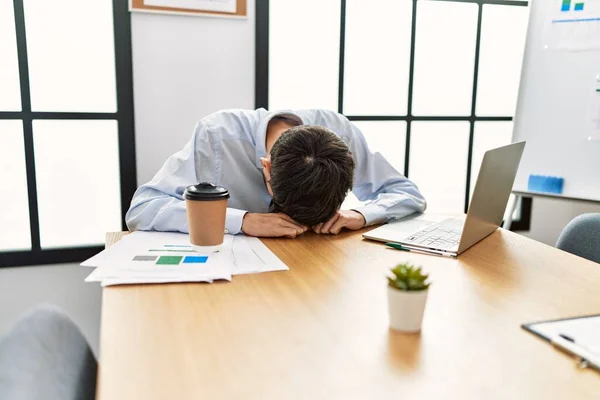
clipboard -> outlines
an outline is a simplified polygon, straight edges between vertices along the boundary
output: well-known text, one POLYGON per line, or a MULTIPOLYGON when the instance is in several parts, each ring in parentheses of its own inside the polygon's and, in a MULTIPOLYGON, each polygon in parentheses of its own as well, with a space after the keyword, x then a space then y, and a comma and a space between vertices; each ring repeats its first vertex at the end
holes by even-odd
POLYGON ((560 319, 542 321, 524 324, 520 327, 527 331, 558 348, 579 358, 579 366, 583 368, 590 366, 600 368, 600 314, 589 315, 560 319))
MULTIPOLYGON (((559 329, 565 327, 572 329, 582 328, 580 324, 573 325, 569 322, 592 322, 594 323, 589 325, 594 327, 597 322, 599 331, 596 331, 596 337, 600 338, 600 314, 594 314, 585 316, 571 317, 567 318, 550 320, 534 322, 521 325, 523 329, 544 340, 550 342, 552 338, 551 332, 559 329), (554 329, 543 329, 549 327, 552 323, 554 329), (559 325, 553 325, 561 323, 559 325), (544 325, 548 324, 548 326, 544 325)), ((565 332, 565 334, 571 333, 573 332, 565 332)), ((598 343, 600 346, 600 339, 598 343)))

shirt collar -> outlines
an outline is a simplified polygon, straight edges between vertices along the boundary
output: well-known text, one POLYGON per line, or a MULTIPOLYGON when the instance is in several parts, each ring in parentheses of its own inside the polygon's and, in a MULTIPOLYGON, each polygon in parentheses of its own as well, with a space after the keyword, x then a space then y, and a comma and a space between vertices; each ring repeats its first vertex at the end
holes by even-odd
POLYGON ((256 158, 255 160, 257 169, 263 169, 259 159, 266 157, 266 133, 268 125, 271 119, 276 116, 284 116, 287 118, 297 121, 300 125, 304 125, 302 118, 290 110, 271 111, 272 112, 261 109, 259 110, 265 114, 260 116, 260 120, 256 134, 256 158))

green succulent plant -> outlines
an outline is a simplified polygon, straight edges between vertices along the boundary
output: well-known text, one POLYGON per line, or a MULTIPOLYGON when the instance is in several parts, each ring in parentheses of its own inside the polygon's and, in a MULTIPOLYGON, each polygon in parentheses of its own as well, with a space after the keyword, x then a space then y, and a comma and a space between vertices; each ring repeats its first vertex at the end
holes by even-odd
POLYGON ((388 286, 401 291, 418 291, 425 290, 431 285, 427 280, 429 276, 428 274, 423 274, 421 267, 416 267, 407 263, 397 265, 395 268, 390 270, 392 276, 388 276, 388 286))

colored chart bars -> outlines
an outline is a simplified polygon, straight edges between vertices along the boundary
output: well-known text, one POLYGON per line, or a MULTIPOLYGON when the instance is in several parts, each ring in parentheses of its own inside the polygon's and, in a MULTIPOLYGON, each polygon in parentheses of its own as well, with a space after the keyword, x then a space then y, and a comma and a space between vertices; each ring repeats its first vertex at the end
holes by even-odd
MULTIPOLYGON (((571 11, 571 6, 572 0, 562 0, 562 4, 561 9, 562 12, 566 12, 571 11)), ((584 9, 584 2, 579 2, 574 4, 574 11, 583 11, 584 9)))

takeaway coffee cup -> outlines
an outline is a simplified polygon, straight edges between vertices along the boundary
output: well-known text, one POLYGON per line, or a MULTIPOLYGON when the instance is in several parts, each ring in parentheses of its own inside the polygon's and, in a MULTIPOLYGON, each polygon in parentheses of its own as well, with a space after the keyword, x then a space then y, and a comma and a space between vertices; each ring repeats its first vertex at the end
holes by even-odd
POLYGON ((184 196, 186 203, 187 215, 189 228, 190 240, 193 250, 200 252, 215 252, 220 250, 224 237, 227 202, 229 197, 229 193, 227 189, 223 187, 217 186, 211 183, 204 182, 196 185, 188 186, 185 191, 184 196))

